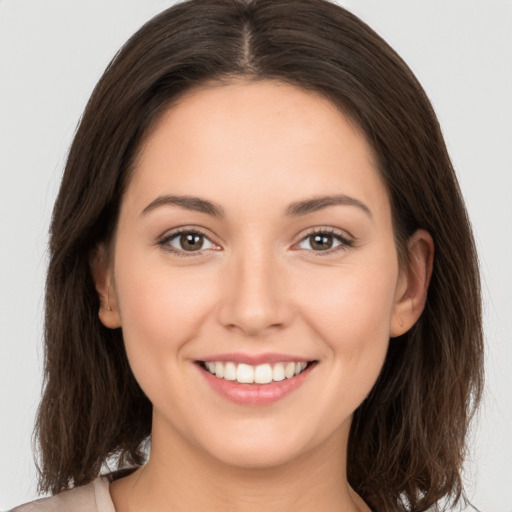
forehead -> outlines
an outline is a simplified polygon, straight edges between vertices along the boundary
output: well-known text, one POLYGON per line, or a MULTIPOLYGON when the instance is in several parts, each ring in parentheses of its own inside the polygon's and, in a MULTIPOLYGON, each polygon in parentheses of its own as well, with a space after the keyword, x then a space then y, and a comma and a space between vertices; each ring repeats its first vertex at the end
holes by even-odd
MULTIPOLYGON (((150 129, 141 148, 141 155, 163 136, 181 137, 189 141, 190 130, 195 133, 194 142, 214 145, 229 133, 229 129, 235 127, 238 143, 244 138, 248 142, 262 142, 272 139, 276 129, 286 126, 286 132, 281 132, 278 140, 281 144, 302 142, 306 143, 317 142, 321 139, 329 140, 329 133, 336 137, 340 131, 351 132, 354 137, 364 139, 364 135, 358 126, 343 113, 329 100, 315 91, 307 90, 279 80, 264 80, 250 81, 236 78, 233 82, 210 81, 186 90, 173 100, 170 107, 160 116, 150 129), (160 132, 160 136, 154 132, 160 132)), ((364 149, 372 159, 372 152, 366 141, 361 140, 364 149)), ((338 143, 342 143, 343 137, 338 139, 338 143)))
POLYGON ((209 84, 186 91, 158 120, 147 135, 137 158, 133 179, 127 193, 139 201, 151 201, 151 195, 169 193, 202 195, 211 198, 230 189, 240 196, 255 197, 255 205, 246 200, 242 205, 245 210, 257 205, 261 195, 277 205, 287 197, 339 193, 356 195, 363 201, 381 201, 386 194, 384 185, 375 165, 372 151, 360 129, 352 122, 331 102, 319 94, 279 81, 262 80, 255 82, 238 81, 227 85, 209 84))

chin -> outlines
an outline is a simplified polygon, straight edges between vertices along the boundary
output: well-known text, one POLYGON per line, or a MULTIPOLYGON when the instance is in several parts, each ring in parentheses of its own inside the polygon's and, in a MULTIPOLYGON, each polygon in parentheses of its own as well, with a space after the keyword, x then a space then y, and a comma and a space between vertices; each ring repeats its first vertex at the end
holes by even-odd
MULTIPOLYGON (((237 429, 226 429, 217 436, 211 431, 199 445, 214 460, 224 465, 250 470, 261 470, 275 468, 297 461, 304 457, 310 458, 317 451, 323 454, 323 446, 329 450, 342 448, 343 442, 339 443, 335 439, 343 440, 346 436, 339 429, 331 431, 327 429, 323 432, 312 425, 302 425, 303 429, 297 429, 297 426, 273 424, 269 426, 268 419, 266 424, 260 421, 258 425, 247 426, 245 422, 241 422, 237 429)), ((351 426, 348 420, 347 427, 351 426)))
POLYGON ((264 443, 241 446, 236 444, 218 452, 210 449, 210 455, 218 462, 224 465, 247 470, 263 470, 275 468, 285 465, 297 459, 303 452, 303 448, 296 446, 279 446, 272 443, 264 443))

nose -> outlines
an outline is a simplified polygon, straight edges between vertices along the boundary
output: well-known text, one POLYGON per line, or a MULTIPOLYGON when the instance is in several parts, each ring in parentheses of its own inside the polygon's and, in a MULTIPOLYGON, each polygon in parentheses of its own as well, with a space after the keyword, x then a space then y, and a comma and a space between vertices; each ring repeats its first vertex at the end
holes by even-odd
POLYGON ((226 328, 243 332, 247 336, 255 337, 264 335, 271 331, 283 328, 290 323, 293 315, 292 303, 287 295, 286 275, 270 249, 252 244, 237 255, 233 254, 232 259, 228 264, 223 275, 222 290, 222 298, 218 312, 218 320, 226 328))

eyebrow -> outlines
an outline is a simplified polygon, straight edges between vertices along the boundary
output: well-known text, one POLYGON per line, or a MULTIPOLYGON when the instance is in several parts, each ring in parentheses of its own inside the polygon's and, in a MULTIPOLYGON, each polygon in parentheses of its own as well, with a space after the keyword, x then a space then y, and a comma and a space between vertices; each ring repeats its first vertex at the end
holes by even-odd
MULTIPOLYGON (((295 217, 304 215, 315 212, 334 205, 354 206, 365 212, 371 218, 373 218, 372 213, 368 206, 359 200, 349 196, 337 194, 337 195, 318 196, 308 199, 293 202, 285 209, 285 215, 295 217)), ((223 207, 213 202, 198 197, 185 195, 165 195, 158 197, 145 207, 141 214, 146 214, 162 206, 177 206, 189 210, 207 214, 219 218, 225 218, 225 211, 223 207)))
POLYGON ((225 217, 225 210, 220 206, 210 201, 193 196, 181 195, 165 195, 158 197, 143 209, 142 214, 148 213, 159 207, 169 205, 174 205, 189 210, 196 211, 220 218, 225 217))
POLYGON ((349 196, 337 194, 339 195, 333 195, 314 197, 310 199, 303 200, 291 203, 288 207, 285 212, 287 216, 299 216, 318 211, 327 207, 336 205, 353 206, 358 208, 365 212, 372 219, 372 213, 368 206, 359 200, 349 196))

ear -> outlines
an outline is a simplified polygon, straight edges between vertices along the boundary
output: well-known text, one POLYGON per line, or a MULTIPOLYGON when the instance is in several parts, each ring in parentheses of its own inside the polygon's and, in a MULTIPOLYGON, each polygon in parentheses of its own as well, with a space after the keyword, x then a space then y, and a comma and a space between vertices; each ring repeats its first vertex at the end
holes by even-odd
POLYGON ((121 321, 114 289, 113 284, 112 272, 109 263, 108 251, 104 244, 100 244, 93 251, 90 258, 90 267, 95 287, 99 297, 100 302, 99 317, 101 322, 108 328, 114 329, 121 326, 121 321))
POLYGON ((407 265, 401 270, 395 297, 395 304, 391 320, 390 337, 397 337, 407 332, 414 325, 421 315, 424 309, 433 268, 434 244, 431 236, 426 230, 417 230, 410 238, 407 244, 408 260, 407 265))

